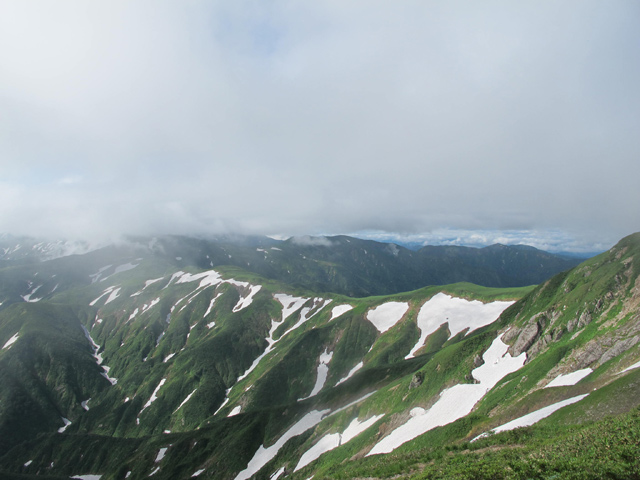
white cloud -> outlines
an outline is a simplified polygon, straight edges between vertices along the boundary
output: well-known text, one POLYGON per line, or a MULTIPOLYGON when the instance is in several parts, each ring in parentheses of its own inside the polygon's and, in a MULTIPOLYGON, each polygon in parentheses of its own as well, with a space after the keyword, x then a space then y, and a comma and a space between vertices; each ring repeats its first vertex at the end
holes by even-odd
POLYGON ((640 128, 640 67, 634 47, 640 40, 636 5, 577 1, 558 3, 445 2, 221 2, 157 3, 59 1, 46 4, 20 0, 3 2, 0 11, 0 169, 3 229, 27 233, 196 233, 223 231, 296 234, 372 230, 419 233, 436 229, 489 230, 605 232, 614 239, 638 229, 640 128))

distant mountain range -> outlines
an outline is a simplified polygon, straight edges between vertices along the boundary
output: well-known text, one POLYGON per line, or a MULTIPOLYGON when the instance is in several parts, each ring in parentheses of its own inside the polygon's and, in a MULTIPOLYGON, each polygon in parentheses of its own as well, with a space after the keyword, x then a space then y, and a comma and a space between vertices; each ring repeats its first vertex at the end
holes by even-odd
MULTIPOLYGON (((538 284, 556 273, 569 269, 584 260, 551 254, 528 246, 507 246, 498 244, 483 248, 447 246, 427 246, 415 251, 390 243, 384 243, 345 236, 323 237, 295 237, 282 241, 264 237, 223 236, 211 239, 167 236, 156 238, 131 238, 127 243, 100 249, 90 253, 96 259, 110 248, 129 255, 159 255, 178 266, 191 265, 203 268, 234 266, 253 272, 264 277, 321 292, 334 292, 357 297, 388 294, 412 290, 429 285, 442 285, 459 282, 468 282, 489 287, 512 287, 538 284)), ((0 261, 5 264, 55 258, 69 253, 86 253, 90 248, 87 244, 62 242, 51 243, 12 238, 0 243, 0 261)))
POLYGON ((482 249, 428 246, 415 253, 398 246, 344 237, 308 237, 279 241, 260 237, 201 239, 180 237, 142 238, 88 252, 43 260, 47 247, 6 246, 0 278, 0 479, 164 479, 457 478, 639 478, 640 422, 640 233, 623 239, 609 251, 541 280, 538 286, 489 287, 463 282, 367 296, 369 291, 399 288, 416 280, 422 269, 443 280, 473 275, 509 284, 532 273, 543 277, 544 267, 562 259, 531 248, 496 245, 482 249), (344 295, 353 288, 363 295, 344 295))

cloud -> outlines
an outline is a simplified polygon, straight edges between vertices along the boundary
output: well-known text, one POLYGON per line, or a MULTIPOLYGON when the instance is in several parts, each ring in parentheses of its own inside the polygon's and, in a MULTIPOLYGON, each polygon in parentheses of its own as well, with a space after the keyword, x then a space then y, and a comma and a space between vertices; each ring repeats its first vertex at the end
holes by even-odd
POLYGON ((503 2, 407 2, 370 2, 125 2, 93 3, 65 1, 37 5, 27 1, 4 2, 0 8, 0 136, 1 228, 18 233, 97 236, 119 233, 193 233, 236 232, 297 235, 375 230, 419 234, 437 229, 549 231, 561 229, 583 237, 606 234, 615 239, 640 228, 639 174, 640 80, 638 6, 632 3, 586 1, 519 3, 505 6, 503 2))
POLYGON ((330 247, 334 245, 332 241, 325 237, 298 236, 295 236, 291 238, 292 243, 302 246, 319 246, 330 247))

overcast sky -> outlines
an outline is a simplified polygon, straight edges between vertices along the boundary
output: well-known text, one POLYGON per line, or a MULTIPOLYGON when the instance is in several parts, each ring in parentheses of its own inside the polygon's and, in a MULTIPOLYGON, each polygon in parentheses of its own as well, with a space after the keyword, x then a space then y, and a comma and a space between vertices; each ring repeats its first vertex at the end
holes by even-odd
POLYGON ((638 1, 345 1, 58 1, 0 0, 0 231, 73 237, 135 234, 240 232, 277 235, 370 232, 434 236, 433 232, 519 232, 523 235, 565 235, 586 245, 605 244, 640 229, 640 9, 638 1))

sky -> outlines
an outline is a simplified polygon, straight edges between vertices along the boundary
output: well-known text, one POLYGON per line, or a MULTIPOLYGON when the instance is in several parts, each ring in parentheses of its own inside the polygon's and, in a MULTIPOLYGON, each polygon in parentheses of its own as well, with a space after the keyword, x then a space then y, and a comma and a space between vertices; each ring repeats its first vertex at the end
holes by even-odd
POLYGON ((503 238, 512 243, 566 241, 572 250, 606 249, 623 236, 640 230, 640 4, 635 1, 363 1, 113 1, 109 2, 4 0, 0 2, 0 231, 18 234, 92 238, 129 234, 175 234, 254 233, 278 236, 360 233, 463 244, 503 238))

